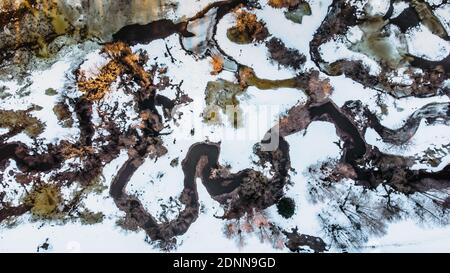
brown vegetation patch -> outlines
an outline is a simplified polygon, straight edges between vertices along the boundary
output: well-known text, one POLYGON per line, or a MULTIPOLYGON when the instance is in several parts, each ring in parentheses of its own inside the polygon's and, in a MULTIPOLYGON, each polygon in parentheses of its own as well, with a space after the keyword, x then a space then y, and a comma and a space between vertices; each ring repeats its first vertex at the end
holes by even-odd
POLYGON ((31 116, 28 111, 29 110, 25 111, 0 110, 0 128, 6 128, 10 130, 14 135, 23 131, 29 136, 34 138, 41 134, 44 130, 44 124, 36 118, 31 116))
POLYGON ((216 75, 220 73, 223 69, 224 60, 222 56, 218 55, 213 55, 211 58, 212 71, 211 72, 212 75, 216 75))
POLYGON ((72 113, 71 113, 69 108, 68 105, 62 102, 58 102, 53 108, 53 111, 55 114, 58 120, 62 125, 63 127, 67 128, 71 128, 73 124, 72 113))
POLYGON ((299 69, 306 61, 306 56, 300 53, 298 50, 286 47, 284 43, 279 39, 274 37, 269 40, 266 44, 270 55, 270 58, 278 63, 283 66, 288 67, 295 69, 299 69))
POLYGON ((269 33, 265 25, 265 23, 260 20, 258 21, 256 15, 245 11, 241 9, 236 11, 236 25, 232 27, 227 30, 227 37, 233 42, 240 44, 247 44, 251 43, 255 41, 257 42, 262 41, 268 37, 269 33))
POLYGON ((31 207, 31 211, 34 216, 45 218, 50 218, 56 214, 58 210, 58 206, 60 205, 62 198, 59 186, 53 185, 44 185, 36 188, 30 193, 25 197, 24 203, 31 207))
POLYGON ((268 0, 268 4, 273 7, 276 8, 293 8, 298 6, 302 1, 300 0, 268 0))
POLYGON ((115 61, 110 61, 108 64, 101 68, 100 73, 98 76, 92 79, 87 79, 83 74, 79 75, 78 86, 81 92, 83 92, 88 100, 94 101, 101 100, 105 95, 108 91, 111 85, 118 77, 123 71, 123 67, 115 61))

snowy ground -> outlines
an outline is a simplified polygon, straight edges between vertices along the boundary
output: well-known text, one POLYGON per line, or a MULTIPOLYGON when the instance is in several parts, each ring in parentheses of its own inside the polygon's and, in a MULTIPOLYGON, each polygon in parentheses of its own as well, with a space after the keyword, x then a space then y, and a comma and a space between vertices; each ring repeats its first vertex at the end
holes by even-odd
MULTIPOLYGON (((257 168, 253 162, 252 148, 290 107, 306 102, 306 96, 297 89, 282 89, 265 91, 252 87, 243 95, 238 97, 245 116, 243 127, 235 129, 226 122, 221 125, 209 125, 202 122, 201 115, 205 107, 204 92, 207 82, 220 79, 234 80, 233 73, 225 72, 218 75, 211 75, 210 59, 198 60, 182 51, 177 34, 162 40, 157 40, 147 45, 136 45, 132 50, 145 49, 151 56, 148 66, 156 62, 168 66, 167 75, 176 83, 183 81, 182 88, 194 101, 178 109, 183 115, 182 121, 177 124, 170 120, 172 134, 162 137, 169 153, 155 161, 148 158, 131 179, 127 191, 138 194, 147 210, 158 217, 162 210, 161 204, 166 204, 171 197, 177 198, 183 187, 183 173, 180 166, 170 167, 172 161, 178 157, 180 164, 192 143, 207 140, 221 143, 220 163, 231 165, 231 171, 237 171, 250 167, 257 168), (166 44, 170 49, 176 63, 172 63, 165 52, 166 44), (196 131, 191 137, 191 129, 196 131)), ((34 252, 48 238, 49 252, 155 252, 160 251, 145 241, 145 231, 133 232, 125 231, 116 225, 117 219, 123 216, 108 195, 108 190, 99 195, 91 195, 83 202, 90 210, 103 212, 107 217, 102 223, 90 226, 74 222, 66 224, 30 222, 29 215, 22 216, 14 227, 1 227, 0 232, 0 252, 34 252)), ((341 151, 334 142, 338 140, 334 126, 328 123, 316 122, 311 125, 306 132, 300 132, 285 139, 290 143, 292 167, 296 170, 290 173, 294 184, 287 188, 287 196, 296 200, 296 214, 290 219, 284 219, 278 214, 275 205, 265 211, 273 222, 287 229, 298 227, 302 233, 321 237, 323 232, 317 218, 319 211, 328 209, 326 203, 312 204, 307 191, 308 167, 329 158, 338 159, 341 151)), ((95 46, 87 45, 83 48, 71 49, 47 70, 33 72, 30 77, 30 95, 22 98, 15 96, 0 101, 0 109, 26 110, 34 103, 44 108, 39 111, 32 111, 33 115, 45 123, 46 129, 40 137, 47 143, 57 143, 64 139, 75 139, 79 133, 75 125, 74 129, 62 128, 51 110, 65 88, 66 77, 80 64, 80 60, 93 60, 87 66, 91 67, 90 74, 99 73, 94 69, 103 63, 95 46), (60 94, 52 97, 43 95, 47 88, 53 88, 60 94)), ((197 181, 200 201, 203 209, 199 217, 186 234, 178 238, 180 244, 176 252, 261 252, 288 251, 275 249, 269 244, 260 242, 256 234, 249 234, 243 247, 233 240, 226 238, 223 231, 225 223, 213 216, 222 214, 223 210, 217 202, 212 200, 201 183, 197 181)), ((413 220, 402 220, 388 225, 387 233, 381 237, 373 236, 360 251, 377 252, 450 252, 450 227, 420 226, 413 220)), ((256 11, 258 18, 265 20, 270 33, 283 40, 288 47, 296 48, 307 56, 306 69, 315 67, 309 56, 309 41, 324 18, 330 1, 310 0, 312 16, 303 17, 303 24, 295 24, 285 18, 282 11, 263 4, 263 9, 256 11)), ((279 67, 268 60, 265 44, 236 45, 227 39, 225 30, 234 24, 234 15, 228 14, 218 24, 217 39, 222 49, 239 62, 253 68, 258 77, 270 79, 281 79, 295 76, 295 71, 279 67)), ((450 144, 450 127, 441 125, 430 126, 423 123, 407 147, 393 147, 382 142, 376 132, 369 129, 365 137, 368 143, 379 147, 381 151, 402 155, 412 155, 422 152, 431 146, 450 144)), ((449 96, 395 99, 387 95, 382 95, 389 112, 382 117, 382 125, 396 129, 416 110, 431 102, 449 102, 449 96)), ((343 76, 329 78, 335 90, 331 98, 339 107, 349 100, 360 100, 375 112, 380 113, 380 107, 376 104, 378 92, 364 87, 343 76)), ((413 30, 408 45, 416 54, 438 59, 449 54, 450 46, 441 39, 430 41, 428 32, 413 30)), ((177 19, 193 15, 212 0, 188 1, 182 0, 177 12, 168 16, 177 19)), ((109 185, 116 171, 127 158, 125 152, 103 169, 104 185, 109 185)), ((333 46, 323 47, 327 61, 347 56, 347 49, 334 51, 333 46)), ((22 85, 12 80, 0 83, 8 88, 11 93, 22 85)), ((32 139, 23 133, 10 140, 32 144, 32 139)), ((176 97, 174 91, 169 89, 161 93, 170 98, 176 97)), ((448 154, 440 166, 446 166, 450 160, 448 154)), ((448 11, 440 11, 439 15, 448 17, 448 11)), ((109 98, 120 101, 126 98, 109 98)), ((175 210, 169 217, 177 215, 175 210)))

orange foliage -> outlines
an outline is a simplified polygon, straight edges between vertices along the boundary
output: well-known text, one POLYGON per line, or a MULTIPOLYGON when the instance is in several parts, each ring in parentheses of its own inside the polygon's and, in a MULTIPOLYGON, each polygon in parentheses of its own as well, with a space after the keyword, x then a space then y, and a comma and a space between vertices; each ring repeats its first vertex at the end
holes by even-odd
POLYGON ((223 69, 224 60, 222 56, 218 55, 213 55, 212 58, 211 62, 213 69, 211 73, 212 75, 216 75, 220 73, 223 69))
POLYGON ((276 8, 294 7, 298 6, 299 5, 301 1, 299 0, 268 0, 268 4, 273 7, 276 8))
POLYGON ((116 60, 124 65, 129 69, 131 73, 138 77, 141 80, 140 85, 144 87, 149 87, 152 83, 151 76, 146 72, 142 66, 138 64, 139 56, 135 54, 133 54, 131 48, 126 44, 122 42, 118 42, 114 43, 105 45, 103 51, 111 57, 111 58, 116 60))
POLYGON ((258 19, 256 15, 241 9, 235 10, 236 16, 236 25, 227 30, 227 37, 232 41, 239 44, 246 44, 250 43, 254 41, 261 41, 265 39, 269 34, 267 29, 262 21, 258 21, 258 19))
POLYGON ((99 74, 96 78, 87 80, 85 78, 83 74, 79 76, 78 86, 81 92, 85 93, 85 96, 90 100, 98 100, 102 99, 112 84, 122 73, 127 72, 132 74, 138 78, 142 87, 148 87, 152 85, 152 80, 150 75, 139 63, 139 56, 133 53, 130 47, 126 44, 122 42, 118 42, 110 44, 106 44, 103 49, 103 52, 107 54, 112 60, 100 70, 99 74))
POLYGON ((95 153, 94 149, 91 147, 76 147, 71 144, 66 144, 68 145, 63 145, 61 152, 63 156, 65 159, 78 158, 87 157, 85 156, 91 155, 95 153))
POLYGON ((98 76, 92 79, 86 80, 84 75, 79 75, 78 86, 80 91, 84 93, 87 99, 93 101, 99 100, 103 98, 109 89, 111 85, 123 71, 123 67, 115 61, 110 61, 108 64, 101 68, 100 73, 98 76))

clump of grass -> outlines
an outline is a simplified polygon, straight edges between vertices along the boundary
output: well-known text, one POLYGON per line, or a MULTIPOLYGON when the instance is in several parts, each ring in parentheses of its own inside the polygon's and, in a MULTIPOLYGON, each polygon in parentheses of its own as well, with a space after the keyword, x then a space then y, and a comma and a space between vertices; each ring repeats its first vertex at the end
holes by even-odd
POLYGON ((69 108, 66 104, 62 103, 57 103, 53 108, 53 112, 54 112, 58 120, 62 125, 65 128, 70 128, 72 127, 74 122, 72 118, 72 114, 69 109, 69 108))
POLYGON ((220 73, 223 69, 224 60, 222 56, 218 55, 213 55, 211 60, 212 70, 211 75, 216 75, 220 73))
POLYGON ((18 133, 23 131, 30 137, 34 138, 41 134, 44 130, 44 124, 38 119, 32 116, 28 113, 29 111, 0 110, 0 128, 6 128, 11 131, 15 131, 18 133))
POLYGON ((61 153, 64 157, 66 159, 76 158, 80 158, 87 159, 87 157, 92 155, 94 153, 94 149, 90 146, 77 146, 67 142, 62 145, 61 149, 61 153))
POLYGON ((257 41, 257 42, 262 41, 267 38, 269 34, 267 29, 265 25, 262 21, 258 21, 256 15, 242 10, 237 11, 236 25, 232 27, 227 30, 227 36, 229 40, 235 43, 240 44, 248 44, 257 41))
POLYGON ((60 189, 57 185, 43 185, 39 186, 31 191, 25 198, 25 204, 31 207, 31 212, 35 217, 40 218, 52 218, 58 214, 58 208, 62 201, 62 197, 60 189))
POLYGON ((85 191, 87 193, 91 193, 99 195, 100 194, 109 188, 108 187, 108 186, 104 184, 104 177, 100 174, 96 176, 90 181, 90 182, 85 191))
POLYGON ((84 75, 79 75, 78 86, 81 92, 83 92, 88 100, 95 101, 102 99, 108 91, 111 85, 118 77, 123 71, 123 67, 119 63, 115 61, 110 61, 108 64, 101 68, 100 73, 98 76, 92 79, 86 79, 84 75))
POLYGON ((45 90, 45 95, 49 96, 53 96, 57 95, 57 91, 56 90, 52 88, 49 88, 45 90))
POLYGON ((91 211, 87 210, 84 211, 79 213, 80 220, 82 224, 87 225, 92 225, 97 224, 102 222, 105 216, 102 212, 99 212, 95 213, 91 211))

